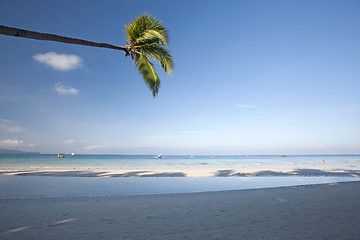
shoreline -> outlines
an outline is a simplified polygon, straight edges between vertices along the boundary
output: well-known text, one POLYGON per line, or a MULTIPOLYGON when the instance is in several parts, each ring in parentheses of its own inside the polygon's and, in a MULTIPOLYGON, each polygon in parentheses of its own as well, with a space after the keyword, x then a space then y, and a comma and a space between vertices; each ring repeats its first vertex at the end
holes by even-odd
POLYGON ((104 178, 94 177, 50 176, 18 176, 0 175, 0 199, 22 199, 45 198, 68 197, 85 197, 108 196, 126 196, 139 195, 193 193, 207 192, 230 191, 253 189, 259 189, 279 187, 286 187, 303 186, 321 184, 335 184, 343 182, 355 182, 360 181, 360 177, 338 177, 316 176, 275 176, 235 177, 110 177, 104 178))
POLYGON ((73 197, 41 199, 0 200, 0 236, 9 239, 147 239, 307 239, 357 239, 360 234, 359 224, 360 206, 358 202, 360 195, 360 182, 325 184, 303 186, 195 193, 142 195, 103 197, 73 197))

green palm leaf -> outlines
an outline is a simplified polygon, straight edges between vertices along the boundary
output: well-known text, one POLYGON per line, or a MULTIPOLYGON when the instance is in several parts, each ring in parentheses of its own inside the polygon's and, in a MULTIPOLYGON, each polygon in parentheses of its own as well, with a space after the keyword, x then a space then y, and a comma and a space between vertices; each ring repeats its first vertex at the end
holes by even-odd
POLYGON ((158 31, 153 29, 149 29, 144 31, 141 37, 137 38, 134 44, 136 45, 140 45, 150 43, 157 43, 160 41, 165 47, 168 43, 168 35, 163 32, 164 31, 158 31))
POLYGON ((161 66, 168 76, 171 73, 174 65, 173 62, 172 57, 167 49, 161 46, 157 45, 152 45, 148 46, 145 46, 141 47, 141 52, 154 60, 159 62, 161 66))
POLYGON ((151 37, 157 37, 162 43, 166 45, 168 41, 168 32, 164 26, 162 25, 160 21, 149 15, 145 14, 143 14, 134 19, 129 25, 130 26, 125 26, 126 30, 126 33, 130 42, 135 44, 135 43, 143 38, 145 39, 151 37))
POLYGON ((158 93, 158 91, 160 84, 160 80, 156 71, 153 65, 144 54, 143 56, 143 54, 138 57, 137 56, 136 65, 138 70, 142 75, 146 83, 150 88, 152 90, 154 98, 158 93))
POLYGON ((160 21, 149 15, 144 14, 134 19, 128 26, 125 26, 128 40, 130 43, 127 45, 128 49, 127 55, 132 55, 139 73, 141 73, 146 83, 152 91, 154 96, 158 95, 158 90, 160 86, 160 80, 153 64, 149 59, 157 61, 168 76, 172 72, 174 65, 171 54, 166 48, 169 41, 169 34, 166 28, 162 25, 160 21))

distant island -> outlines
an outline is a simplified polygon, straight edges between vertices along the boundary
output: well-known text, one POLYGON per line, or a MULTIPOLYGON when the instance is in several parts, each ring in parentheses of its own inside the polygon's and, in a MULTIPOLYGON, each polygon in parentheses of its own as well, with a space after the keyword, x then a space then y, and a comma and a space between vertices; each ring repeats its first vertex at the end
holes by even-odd
POLYGON ((40 152, 28 152, 17 150, 5 149, 1 149, 0 147, 0 154, 40 154, 40 152))

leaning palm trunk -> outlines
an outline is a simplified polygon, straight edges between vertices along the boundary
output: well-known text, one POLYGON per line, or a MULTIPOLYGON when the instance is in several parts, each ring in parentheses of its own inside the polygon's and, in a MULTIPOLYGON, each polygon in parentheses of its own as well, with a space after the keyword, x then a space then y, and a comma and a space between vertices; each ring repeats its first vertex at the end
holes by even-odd
POLYGON ((65 43, 70 44, 75 44, 89 46, 107 48, 126 51, 127 48, 122 46, 117 46, 105 43, 94 42, 80 39, 66 37, 53 34, 43 33, 16 28, 4 26, 5 25, 0 25, 0 34, 18 37, 34 39, 39 40, 53 41, 65 43))
POLYGON ((152 92, 154 97, 158 94, 158 90, 160 86, 160 80, 153 64, 149 59, 156 60, 167 74, 170 74, 173 68, 173 62, 172 57, 166 47, 168 43, 168 30, 162 25, 160 21, 149 15, 143 14, 132 21, 129 26, 125 26, 128 39, 126 46, 118 46, 105 43, 94 42, 80 39, 65 37, 53 34, 42 33, 0 25, 0 34, 12 36, 39 40, 54 41, 70 44, 74 44, 120 50, 124 51, 126 57, 131 56, 139 72, 142 76, 152 92))

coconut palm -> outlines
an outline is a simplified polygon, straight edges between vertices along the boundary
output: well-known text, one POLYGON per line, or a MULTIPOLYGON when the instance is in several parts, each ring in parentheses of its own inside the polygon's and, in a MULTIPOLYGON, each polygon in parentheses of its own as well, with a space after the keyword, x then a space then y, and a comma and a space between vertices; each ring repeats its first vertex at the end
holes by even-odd
POLYGON ((159 62, 166 74, 170 74, 173 68, 173 64, 172 57, 166 47, 168 43, 169 34, 165 27, 161 23, 160 21, 148 15, 141 15, 133 20, 128 26, 125 26, 128 40, 129 51, 126 53, 131 55, 136 65, 138 70, 143 76, 147 84, 153 92, 154 97, 157 93, 160 85, 160 80, 154 67, 153 63, 149 61, 149 58, 159 62))
POLYGON ((168 76, 173 69, 173 61, 169 51, 166 47, 168 43, 169 35, 167 30, 161 22, 155 18, 147 14, 144 14, 137 17, 127 26, 125 26, 125 30, 127 37, 126 46, 118 46, 105 43, 94 42, 85 40, 60 36, 46 33, 42 33, 0 25, 0 34, 19 37, 41 40, 54 41, 71 44, 76 44, 88 46, 107 48, 125 51, 125 56, 130 56, 133 60, 139 72, 142 76, 152 92, 154 97, 158 94, 158 90, 160 85, 160 80, 153 64, 149 59, 157 61, 168 76))

